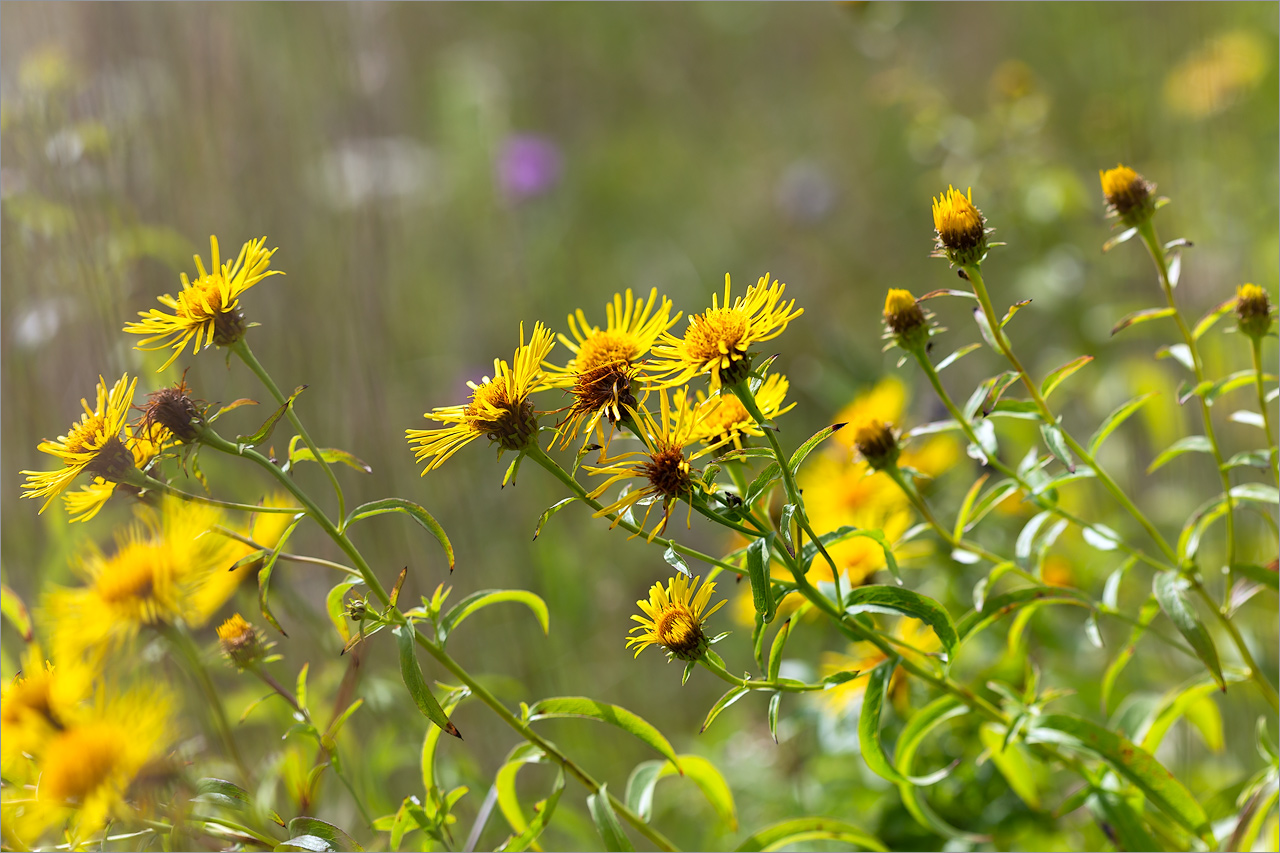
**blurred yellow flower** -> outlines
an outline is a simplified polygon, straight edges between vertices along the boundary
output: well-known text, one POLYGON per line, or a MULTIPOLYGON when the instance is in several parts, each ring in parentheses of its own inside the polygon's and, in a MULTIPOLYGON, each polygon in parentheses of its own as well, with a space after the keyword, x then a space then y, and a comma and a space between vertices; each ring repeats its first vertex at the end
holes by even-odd
POLYGON ((520 342, 513 356, 512 367, 504 360, 494 359, 494 378, 485 377, 480 384, 467 382, 473 393, 469 404, 435 408, 424 417, 450 426, 427 430, 405 430, 410 446, 417 445, 414 456, 418 462, 427 462, 422 475, 437 468, 462 447, 482 435, 499 444, 501 450, 522 450, 537 438, 538 418, 528 397, 551 386, 542 364, 555 343, 549 330, 538 321, 528 344, 524 344, 523 323, 520 328, 520 342))
MULTIPOLYGON (((135 466, 134 454, 121 436, 132 400, 137 380, 130 382, 126 373, 108 390, 104 379, 100 375, 95 406, 90 408, 87 400, 81 399, 85 414, 66 433, 55 440, 44 440, 38 446, 39 450, 54 456, 62 462, 63 468, 48 472, 21 471, 27 477, 22 498, 46 498, 39 512, 43 513, 55 497, 65 491, 79 474, 87 472, 106 482, 119 481, 135 466)), ((98 510, 94 509, 86 517, 90 517, 98 510)))
MULTIPOLYGON (((763 436, 762 429, 750 415, 735 395, 722 393, 708 397, 699 390, 696 395, 698 410, 694 420, 698 424, 693 438, 709 444, 722 445, 732 443, 735 448, 742 449, 744 439, 748 436, 763 436)), ((789 383, 785 376, 773 373, 767 377, 755 394, 755 400, 766 420, 772 420, 794 408, 794 402, 784 406, 789 383)), ((677 391, 677 397, 687 391, 677 391)))
POLYGON ((770 278, 767 272, 755 285, 748 287, 746 294, 730 303, 730 276, 726 273, 723 307, 714 294, 712 307, 699 315, 690 315, 682 338, 665 331, 660 341, 653 349, 655 360, 651 368, 654 376, 666 376, 662 383, 666 387, 682 385, 696 376, 706 374, 710 376, 710 390, 714 393, 724 384, 732 384, 744 378, 750 366, 749 349, 755 344, 773 339, 784 331, 789 322, 802 314, 804 309, 794 309, 794 301, 782 302, 786 285, 770 278))
POLYGON ((0 768, 5 779, 24 779, 28 776, 26 756, 36 754, 48 739, 63 729, 74 719, 77 705, 89 697, 93 676, 91 670, 73 663, 56 666, 45 659, 40 646, 32 644, 23 654, 23 670, 4 687, 0 697, 0 768))
POLYGON ((149 336, 135 346, 142 351, 170 348, 174 351, 159 370, 164 370, 181 354, 186 345, 194 340, 192 354, 209 345, 227 346, 241 339, 246 328, 238 300, 243 293, 266 277, 284 273, 268 269, 275 249, 265 250, 265 237, 245 242, 235 262, 221 263, 217 238, 210 236, 212 272, 207 272, 199 255, 192 256, 199 274, 195 282, 190 281, 185 272, 180 274, 182 289, 177 297, 168 294, 157 298, 171 313, 155 309, 139 313, 140 321, 127 323, 124 332, 149 336))
MULTIPOLYGON (((879 647, 871 643, 861 642, 850 645, 847 654, 824 652, 821 659, 820 673, 823 678, 842 672, 858 672, 864 674, 829 688, 819 695, 823 711, 832 716, 841 716, 855 700, 865 692, 871 670, 888 658, 879 647)), ((906 657, 921 657, 909 650, 914 649, 926 654, 938 651, 941 645, 935 633, 919 619, 901 617, 892 634, 904 645, 896 647, 897 652, 906 657)), ((904 707, 909 683, 899 667, 891 677, 888 693, 896 707, 904 707)))
POLYGON ((706 488, 700 472, 692 468, 691 462, 719 446, 712 444, 686 456, 686 448, 697 441, 699 418, 706 416, 704 410, 692 406, 687 393, 676 395, 674 408, 665 388, 659 390, 660 410, 656 419, 645 409, 639 409, 637 421, 645 449, 608 457, 602 452, 599 466, 585 466, 588 473, 608 478, 588 496, 596 499, 614 484, 627 479, 638 479, 646 482, 641 488, 628 490, 615 501, 595 513, 594 517, 617 513, 620 519, 622 513, 639 503, 647 504, 644 517, 639 526, 643 531, 655 502, 661 501, 663 508, 661 524, 654 527, 648 537, 649 542, 665 529, 675 502, 682 499, 690 503, 690 520, 694 488, 706 488))
POLYGON ((1269 295, 1266 290, 1252 283, 1238 285, 1235 309, 1240 331, 1252 338, 1261 338, 1269 332, 1273 322, 1269 295))
POLYGON ((626 639, 627 648, 635 648, 636 657, 647 647, 654 645, 663 647, 670 656, 686 661, 696 661, 707 649, 709 642, 703 628, 706 620, 724 604, 723 599, 706 611, 715 587, 714 582, 707 582, 695 593, 700 578, 696 577, 691 581, 682 574, 670 579, 665 589, 660 581, 651 586, 648 600, 636 601, 644 615, 632 615, 631 619, 640 624, 630 630, 635 635, 626 639))
POLYGON ((1164 101, 1172 112, 1195 120, 1219 113, 1232 105, 1264 79, 1269 69, 1268 55, 1269 47, 1268 41, 1256 33, 1241 30, 1224 33, 1214 38, 1170 71, 1165 79, 1164 101))
POLYGON ((239 669, 251 667, 262 659, 268 647, 262 634, 257 628, 245 620, 238 612, 216 628, 220 648, 224 655, 239 669))
POLYGON ((671 316, 671 301, 664 296, 659 304, 657 290, 653 288, 647 301, 636 301, 631 290, 615 295, 612 302, 606 306, 607 326, 603 329, 589 324, 581 309, 566 318, 573 340, 561 333, 558 338, 574 355, 564 367, 547 365, 550 385, 571 390, 574 401, 558 431, 564 447, 580 432, 590 437, 604 415, 613 425, 622 419, 624 407, 635 407, 636 399, 631 387, 640 370, 639 363, 659 337, 677 321, 680 315, 671 316))

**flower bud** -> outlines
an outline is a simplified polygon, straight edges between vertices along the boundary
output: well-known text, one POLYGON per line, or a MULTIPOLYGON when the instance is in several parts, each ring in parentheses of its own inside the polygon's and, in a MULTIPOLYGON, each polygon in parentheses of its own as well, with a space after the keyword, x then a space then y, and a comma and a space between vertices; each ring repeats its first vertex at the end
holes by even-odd
POLYGON ((1260 338, 1266 335, 1270 330, 1272 322, 1270 301, 1267 293, 1263 288, 1251 283, 1238 286, 1235 309, 1240 331, 1252 338, 1260 338))
POLYGON ((937 240, 934 256, 948 258, 953 265, 961 266, 980 263, 988 251, 987 232, 984 217, 971 201, 971 188, 968 195, 959 192, 953 187, 949 187, 948 191, 933 200, 932 210, 937 240))
POLYGON ((1118 216, 1126 226, 1135 227, 1149 219, 1155 209, 1155 184, 1149 182, 1138 173, 1119 163, 1116 168, 1104 171, 1100 169, 1100 180, 1105 200, 1111 215, 1118 216))
POLYGON ((220 647, 225 656, 239 669, 243 670, 261 662, 266 653, 268 646, 258 629, 246 621, 240 614, 236 613, 216 629, 220 647))
POLYGON ((877 420, 873 420, 858 428, 854 439, 856 448, 871 467, 878 471, 895 465, 900 454, 897 439, 889 425, 877 420))
POLYGON ((884 321, 896 343, 904 349, 914 349, 927 341, 929 331, 925 313, 911 293, 904 289, 890 289, 887 294, 883 313, 884 321))

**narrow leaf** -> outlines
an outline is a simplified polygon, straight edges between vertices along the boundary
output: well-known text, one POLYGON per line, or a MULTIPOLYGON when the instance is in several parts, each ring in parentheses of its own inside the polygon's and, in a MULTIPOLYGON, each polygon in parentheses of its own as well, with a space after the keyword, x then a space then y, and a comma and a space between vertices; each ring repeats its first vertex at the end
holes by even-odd
POLYGON ((770 556, 769 547, 772 534, 752 541, 747 548, 746 561, 755 611, 764 623, 771 622, 776 612, 776 604, 769 575, 770 556))
POLYGON ((321 838, 329 845, 329 849, 337 851, 363 851, 363 849, 351 836, 341 829, 324 821, 311 817, 297 817, 289 822, 288 831, 291 836, 311 836, 321 838))
POLYGON ((269 588, 273 570, 278 560, 278 556, 283 550, 294 530, 305 516, 301 514, 289 524, 281 536, 275 548, 258 573, 260 610, 264 618, 283 635, 287 637, 287 633, 282 628, 274 615, 270 610, 268 602, 269 588))
POLYGON ((534 615, 545 634, 549 634, 549 617, 547 605, 538 595, 526 590, 482 590, 471 594, 460 601, 445 614, 440 623, 441 636, 447 636, 469 616, 490 605, 505 602, 514 602, 524 604, 534 615))
POLYGON ((1017 742, 1006 743, 1006 730, 991 723, 985 723, 979 730, 980 740, 989 753, 992 761, 1016 795, 1033 810, 1037 811, 1041 810, 1041 801, 1031 760, 1017 742))
POLYGON ((1196 325, 1192 332, 1192 340, 1197 340, 1204 334, 1225 314, 1231 311, 1235 305, 1236 299, 1233 297, 1221 303, 1204 315, 1196 325))
POLYGON ((1212 453, 1212 446, 1207 437, 1200 435, 1193 435, 1184 437, 1176 441, 1157 456, 1146 470, 1149 475, 1176 457, 1189 452, 1212 453))
POLYGON ((1141 851, 1158 851, 1164 849, 1150 834, 1141 817, 1124 797, 1112 791, 1094 789, 1087 802, 1090 809, 1097 819, 1105 823, 1104 831, 1114 839, 1118 850, 1141 851))
POLYGON ((237 435, 237 443, 248 446, 255 446, 268 440, 276 424, 286 412, 296 398, 307 386, 303 385, 296 388, 288 398, 262 425, 256 432, 249 436, 237 435))
POLYGON ((794 474, 810 453, 823 441, 844 427, 846 423, 837 423, 823 428, 803 443, 793 454, 788 463, 789 470, 794 474))
POLYGON ((17 631, 24 641, 29 642, 34 638, 31 619, 26 605, 16 593, 8 586, 0 583, 0 612, 6 621, 17 631))
POLYGON ((700 733, 705 732, 717 716, 724 710, 736 702, 744 696, 750 691, 746 687, 736 686, 727 691, 715 704, 708 713, 700 730, 700 733))
POLYGON ((1082 355, 1054 370, 1046 377, 1041 386, 1041 393, 1044 398, 1048 397, 1060 384, 1094 359, 1092 355, 1082 355))
POLYGON ((1155 575, 1153 582, 1153 591, 1162 609, 1209 670, 1221 690, 1226 691, 1226 685, 1216 649, 1211 636, 1182 594, 1188 583, 1171 571, 1164 571, 1155 575))
POLYGON ((440 544, 446 553, 450 572, 454 571, 455 561, 453 548, 443 528, 426 509, 415 503, 401 498, 387 498, 362 505, 353 510, 343 525, 344 529, 354 521, 389 512, 401 512, 407 514, 432 534, 440 544))
POLYGON ((981 348, 981 343, 972 343, 959 348, 944 358, 935 365, 935 371, 940 372, 969 353, 981 348))
POLYGON ((770 826, 748 837, 735 849, 741 853, 752 851, 775 851, 800 842, 818 840, 830 840, 874 851, 888 851, 887 847, 874 836, 849 823, 831 818, 821 817, 805 817, 781 822, 770 826))
POLYGON ((853 614, 864 611, 883 612, 887 611, 921 620, 930 626, 938 637, 950 660, 959 641, 956 629, 945 609, 934 600, 909 589, 885 585, 869 585, 853 589, 846 597, 846 610, 853 614))
POLYGON ((1056 425, 1042 424, 1040 429, 1047 447, 1060 462, 1066 467, 1069 472, 1075 472, 1075 463, 1062 432, 1056 425))
POLYGON ((395 626, 393 630, 398 640, 401 675, 404 682, 420 711, 429 719, 446 732, 461 739, 459 731, 450 721, 423 678, 416 656, 414 637, 415 629, 411 626, 401 624, 395 626))
POLYGON ((541 532, 543 527, 551 517, 565 507, 579 499, 575 496, 562 499, 546 509, 540 516, 535 527, 533 538, 536 541, 541 532))
MULTIPOLYGON (((372 473, 372 468, 353 454, 347 451, 336 448, 320 448, 320 456, 326 463, 339 463, 344 464, 356 470, 366 473, 372 473)), ((290 457, 290 462, 309 461, 315 461, 315 456, 308 447, 295 448, 290 457)))
POLYGON ((1158 393, 1156 392, 1149 392, 1133 398, 1120 406, 1109 414, 1089 440, 1087 447, 1090 456, 1095 456, 1098 450, 1107 437, 1148 401, 1158 393))
POLYGON ((602 784, 598 792, 589 795, 587 799, 589 811, 607 851, 631 851, 635 849, 619 823, 609 798, 606 785, 602 784))
POLYGON ((1113 336, 1120 331, 1136 324, 1172 316, 1176 313, 1172 307, 1145 309, 1128 314, 1112 327, 1111 334, 1113 336))
POLYGON ((596 720, 616 727, 632 735, 648 745, 678 766, 678 759, 669 742, 658 729, 637 715, 621 707, 585 697, 557 697, 538 701, 529 707, 529 722, 558 718, 575 718, 596 720))

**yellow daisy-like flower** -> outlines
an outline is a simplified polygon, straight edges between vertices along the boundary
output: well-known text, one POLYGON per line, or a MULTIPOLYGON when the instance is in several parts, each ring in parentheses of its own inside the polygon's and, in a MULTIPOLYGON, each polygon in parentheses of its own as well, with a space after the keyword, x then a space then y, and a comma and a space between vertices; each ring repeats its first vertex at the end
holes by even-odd
POLYGON ((468 404, 436 408, 423 416, 450 426, 428 430, 405 430, 409 445, 417 445, 414 456, 418 462, 427 462, 422 475, 437 468, 462 447, 483 435, 500 445, 499 456, 503 450, 523 450, 536 440, 538 419, 529 396, 551 387, 542 363, 555 344, 550 331, 538 321, 529 343, 524 343, 523 323, 520 328, 520 343, 513 356, 512 367, 505 360, 494 359, 494 378, 484 377, 480 384, 467 382, 473 393, 468 404))
POLYGON ((1109 215, 1119 217, 1126 225, 1135 226, 1148 218, 1155 209, 1156 201, 1154 195, 1155 185, 1130 168, 1118 163, 1116 168, 1108 170, 1100 170, 1100 181, 1109 215))
MULTIPOLYGON (((118 485, 99 476, 92 483, 83 485, 79 490, 62 495, 64 506, 73 521, 87 521, 95 516, 115 492, 118 485)), ((151 437, 145 432, 136 433, 130 425, 124 427, 125 443, 131 450, 136 468, 143 471, 165 448, 171 437, 167 431, 158 427, 151 430, 151 437)))
POLYGON ((570 389, 574 401, 558 431, 564 448, 580 431, 589 437, 599 425, 602 415, 615 425, 623 416, 623 409, 637 405, 631 385, 640 371, 639 362, 649 351, 658 337, 675 323, 681 314, 671 315, 671 301, 664 296, 659 304, 657 288, 653 288, 647 301, 636 300, 630 289, 615 295, 612 302, 606 306, 607 324, 603 329, 589 324, 581 309, 566 318, 573 340, 561 333, 558 338, 574 355, 564 367, 548 365, 549 381, 553 386, 570 389))
POLYGON ((958 266, 980 263, 988 250, 986 220, 971 201, 971 188, 967 195, 950 186, 947 192, 933 199, 932 212, 936 235, 935 257, 945 257, 958 266))
MULTIPOLYGON (((827 652, 822 655, 820 669, 823 678, 842 672, 865 673, 829 688, 820 694, 821 708, 830 716, 841 716, 856 698, 865 692, 870 676, 870 671, 887 659, 883 651, 871 643, 851 644, 848 654, 827 652)), ((901 617, 892 633, 905 645, 927 654, 939 650, 942 646, 935 633, 922 621, 907 617, 901 617)), ((905 708, 909 684, 902 670, 899 666, 891 677, 887 692, 897 708, 905 708)), ((921 657, 901 646, 896 650, 906 657, 921 657)))
POLYGON ((658 376, 670 374, 663 382, 664 387, 683 385, 695 376, 707 373, 710 377, 710 390, 713 394, 724 384, 733 384, 745 378, 750 369, 749 349, 754 345, 775 338, 784 331, 789 322, 802 314, 804 310, 794 308, 794 301, 782 302, 785 284, 771 279, 767 273, 730 305, 730 275, 725 276, 724 302, 721 306, 715 294, 711 309, 688 318, 688 324, 681 338, 664 331, 660 342, 653 349, 655 360, 651 371, 658 376))
POLYGON ((136 812, 129 802, 130 786, 151 763, 162 758, 172 738, 170 724, 172 701, 166 691, 154 685, 120 694, 103 689, 94 708, 81 711, 79 719, 52 735, 35 756, 40 773, 34 799, 6 804, 6 821, 19 837, 35 842, 52 829, 68 832, 72 839, 84 840, 101 830, 110 819, 127 819, 136 812))
MULTIPOLYGON (((744 439, 748 436, 763 436, 763 431, 735 395, 723 393, 709 397, 699 390, 697 396, 698 408, 695 417, 696 428, 693 438, 718 446, 732 443, 735 448, 742 449, 744 439)), ((782 374, 773 374, 767 377, 755 394, 756 403, 767 420, 772 420, 794 408, 794 402, 784 406, 785 399, 789 386, 788 380, 782 374)))
POLYGON ((6 779, 25 778, 26 756, 38 753, 43 744, 74 720, 77 705, 90 696, 92 672, 83 666, 65 664, 56 667, 45 659, 38 645, 31 645, 23 656, 22 672, 4 686, 0 698, 0 766, 6 779))
POLYGON ((682 499, 690 503, 689 516, 691 522, 692 502, 695 490, 708 488, 700 473, 690 463, 720 445, 709 445, 687 456, 685 449, 696 441, 704 411, 691 405, 687 393, 677 395, 674 409, 666 389, 660 389, 660 413, 656 420, 646 409, 637 410, 637 421, 645 446, 645 450, 633 451, 609 458, 602 454, 599 467, 585 466, 589 474, 607 476, 607 480, 590 493, 589 497, 596 498, 617 482, 630 479, 645 480, 643 487, 627 491, 611 504, 594 513, 594 518, 617 513, 614 527, 626 510, 640 503, 646 504, 645 516, 638 526, 644 530, 655 502, 661 501, 663 506, 662 522, 649 533, 648 542, 665 529, 675 502, 682 499))
POLYGON ((216 508, 167 498, 159 515, 149 508, 141 508, 138 520, 118 534, 116 551, 109 557, 90 544, 74 566, 88 584, 78 588, 55 588, 46 594, 44 610, 51 625, 55 658, 60 661, 97 660, 125 644, 142 629, 182 621, 191 626, 203 625, 225 598, 216 601, 200 594, 202 585, 213 573, 225 574, 246 547, 211 530, 224 519, 216 508))
MULTIPOLYGON (((213 553, 208 553, 202 562, 215 566, 213 570, 202 573, 191 596, 190 610, 194 614, 200 614, 202 623, 219 611, 248 577, 255 576, 264 563, 262 559, 245 562, 233 570, 228 569, 255 551, 250 546, 211 530, 214 524, 228 526, 218 513, 207 513, 205 533, 197 529, 201 521, 190 528, 194 543, 197 539, 213 553)), ((274 548, 294 518, 290 513, 253 513, 247 527, 232 527, 264 548, 274 548)), ((269 495, 261 502, 270 507, 284 507, 297 505, 288 493, 278 492, 269 495)))
POLYGON ((135 459, 127 443, 121 436, 132 400, 137 380, 130 382, 126 373, 108 390, 104 379, 100 375, 95 406, 91 409, 85 399, 81 400, 84 412, 79 422, 73 425, 66 434, 54 440, 44 440, 38 446, 39 450, 54 456, 64 464, 62 468, 49 472, 21 471, 27 477, 22 498, 45 498, 40 513, 83 472, 87 472, 107 482, 119 481, 135 466, 135 459))
POLYGON ((706 610, 716 585, 709 581, 694 593, 700 579, 696 577, 691 581, 683 575, 677 575, 669 580, 665 589, 661 582, 654 583, 649 592, 649 599, 636 601, 644 615, 632 615, 631 619, 640 624, 629 632, 635 635, 627 638, 627 648, 635 648, 636 657, 646 648, 654 645, 663 647, 670 656, 686 661, 694 661, 701 657, 709 646, 709 641, 703 629, 706 620, 726 603, 722 600, 706 610))
POLYGON ((185 272, 180 274, 182 289, 176 297, 166 294, 158 299, 170 312, 154 309, 139 313, 140 321, 126 324, 124 332, 149 336, 135 347, 142 350, 170 348, 174 351, 159 370, 167 368, 194 339, 193 354, 210 345, 226 346, 242 339, 246 326, 239 305, 239 296, 266 277, 284 273, 269 268, 271 258, 277 249, 265 250, 266 237, 246 242, 235 261, 221 262, 216 236, 210 236, 212 272, 207 272, 200 257, 193 256, 199 277, 192 283, 185 272))

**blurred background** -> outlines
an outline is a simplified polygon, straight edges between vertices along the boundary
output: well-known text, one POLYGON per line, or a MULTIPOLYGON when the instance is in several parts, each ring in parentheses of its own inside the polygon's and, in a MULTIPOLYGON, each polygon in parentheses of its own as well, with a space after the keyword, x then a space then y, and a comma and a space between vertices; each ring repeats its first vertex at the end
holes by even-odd
MULTIPOLYGON (((1157 216, 1163 239, 1190 238, 1177 299, 1193 321, 1249 280, 1276 294, 1278 253, 1277 10, 1275 3, 1013 4, 59 4, 6 2, 0 10, 2 363, 0 482, 4 580, 34 605, 45 584, 72 582, 71 555, 130 516, 122 500, 85 526, 19 498, 20 469, 46 466, 35 444, 66 431, 99 375, 141 374, 140 394, 186 375, 195 395, 211 402, 265 396, 242 365, 211 351, 155 374, 164 358, 135 351, 120 327, 169 292, 216 233, 225 254, 264 234, 282 271, 243 298, 256 354, 282 387, 309 384, 297 408, 319 443, 352 450, 374 473, 341 470, 350 503, 396 494, 423 503, 447 528, 458 554, 452 578, 432 540, 395 515, 370 521, 356 536, 387 581, 406 564, 414 597, 451 582, 455 600, 478 588, 529 587, 551 606, 550 638, 524 613, 497 607, 474 616, 450 648, 512 704, 553 695, 590 695, 640 712, 683 750, 711 756, 733 783, 743 827, 734 833, 679 781, 659 786, 655 821, 682 846, 715 850, 775 819, 807 813, 847 817, 903 848, 940 845, 901 810, 896 793, 860 765, 853 719, 824 716, 814 703, 785 702, 778 746, 767 735, 764 698, 749 696, 700 736, 701 720, 724 686, 696 675, 681 689, 678 668, 651 651, 635 662, 622 646, 635 600, 670 572, 659 551, 568 508, 531 542, 537 515, 563 495, 541 470, 527 465, 513 489, 481 441, 423 479, 403 438, 429 408, 465 401, 467 386, 512 352, 521 320, 565 331, 564 315, 579 307, 597 324, 615 291, 659 289, 687 314, 703 310, 728 271, 741 289, 768 270, 807 311, 771 348, 799 406, 783 422, 783 445, 794 446, 887 373, 914 391, 903 427, 940 417, 922 377, 880 352, 880 312, 886 287, 922 292, 961 284, 932 250, 931 195, 968 186, 1001 241, 984 266, 997 306, 1032 298, 1009 332, 1037 376, 1085 352, 1099 357, 1059 402, 1078 435, 1134 393, 1162 391, 1102 457, 1172 535, 1217 484, 1208 456, 1190 456, 1147 478, 1151 456, 1199 426, 1199 411, 1176 405, 1177 366, 1152 357, 1173 331, 1152 322, 1110 339, 1112 323, 1131 310, 1163 304, 1148 258, 1136 241, 1108 253, 1097 170, 1125 162, 1174 201, 1157 216)), ((418 788, 416 758, 426 723, 406 702, 385 637, 368 653, 362 726, 348 729, 353 770, 381 814, 418 788)), ((276 573, 285 673, 310 660, 317 691, 332 694, 344 671, 322 604, 333 579, 293 564, 276 573)), ((931 795, 939 812, 960 824, 976 813, 1003 829, 997 846, 1061 848, 1060 828, 1021 805, 990 765, 970 766, 931 795)), ((480 704, 464 704, 454 718, 468 740, 441 745, 444 778, 473 788, 458 808, 464 834, 514 737, 480 704)), ((1079 614, 1042 613, 1033 622, 1035 654, 1048 682, 1081 690, 1076 710, 1097 715, 1096 682, 1111 653, 1086 644, 1079 614)), ((1214 754, 1184 731, 1163 758, 1200 793, 1223 786, 1250 765, 1256 707, 1242 698, 1227 713, 1227 748, 1214 754)), ((599 729, 567 722, 546 724, 550 736, 618 790, 644 748, 599 729)), ((974 579, 935 559, 908 563, 908 582, 965 611, 974 579)), ((1161 691, 1195 670, 1153 644, 1149 663, 1128 670, 1123 692, 1161 691)), ((1117 561, 1066 538, 1062 544, 1072 582, 1096 595, 1117 561)), ((571 787, 547 839, 550 848, 593 846, 582 796, 571 787)), ((254 472, 202 459, 218 496, 254 502, 268 487, 254 472)), ((936 299, 942 354, 977 338, 965 303, 936 299)), ((1259 597, 1250 637, 1272 670, 1276 661, 1275 598, 1259 597)), ((1205 350, 1211 376, 1248 366, 1242 340, 1211 334, 1205 350)), ((958 398, 1001 366, 984 350, 945 374, 958 398)), ((979 470, 964 459, 936 485, 938 505, 953 508, 979 470)), ((245 736, 291 760, 269 713, 245 722, 245 736)), ((721 654, 745 668, 750 630, 725 618, 711 628, 734 631, 721 654)), ((798 660, 841 645, 816 626, 794 641, 798 660)), ((1261 519, 1250 520, 1249 560, 1262 563, 1276 556, 1261 519)), ((1256 429, 1222 422, 1230 452, 1260 445, 1256 429)), ((710 551, 728 547, 713 531, 672 526, 684 540, 710 551)), ((341 789, 330 785, 326 819, 359 821, 341 789)), ((333 557, 324 537, 305 527, 291 549, 333 557)), ((226 672, 232 714, 256 694, 226 672)), ((263 414, 241 408, 226 421, 248 434, 263 414)), ((480 846, 501 844, 507 829, 495 815, 480 846)), ((1009 547, 1017 520, 992 527, 993 543, 1009 547)), ((325 502, 327 483, 310 469, 297 474, 325 502)), ((550 780, 531 770, 530 802, 550 780)), ((17 653, 5 631, 6 677, 17 653)), ((1107 523, 1138 537, 1115 512, 1107 523)))

